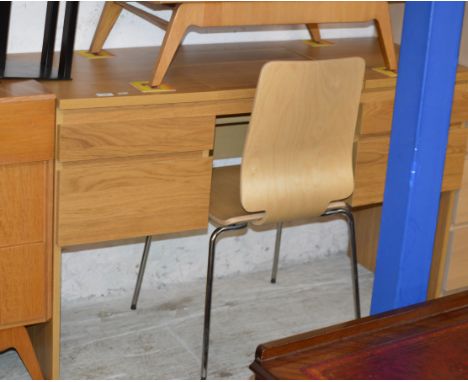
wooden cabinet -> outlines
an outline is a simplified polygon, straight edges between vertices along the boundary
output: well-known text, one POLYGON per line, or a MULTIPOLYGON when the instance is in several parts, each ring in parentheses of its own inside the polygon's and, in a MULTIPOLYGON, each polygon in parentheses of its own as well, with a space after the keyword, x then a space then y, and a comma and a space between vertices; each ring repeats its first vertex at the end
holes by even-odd
POLYGON ((162 234, 200 229, 205 229, 208 223, 208 214, 212 160, 209 153, 213 146, 215 118, 202 112, 190 114, 173 110, 171 116, 161 116, 161 109, 151 105, 138 105, 122 108, 98 108, 66 110, 59 109, 59 116, 57 140, 58 152, 57 180, 58 184, 58 245, 62 247, 156 234, 162 234))
MULTIPOLYGON (((52 238, 53 174, 55 108, 55 97, 45 92, 41 86, 35 81, 0 82, 0 325, 0 350, 22 344, 17 350, 29 370, 39 370, 26 330, 14 329, 28 325, 48 322, 52 315, 52 238), (14 338, 13 331, 24 337, 10 344, 5 342, 9 338, 14 338), (27 360, 32 360, 36 365, 30 365, 27 360)), ((39 373, 32 377, 41 377, 39 373)))

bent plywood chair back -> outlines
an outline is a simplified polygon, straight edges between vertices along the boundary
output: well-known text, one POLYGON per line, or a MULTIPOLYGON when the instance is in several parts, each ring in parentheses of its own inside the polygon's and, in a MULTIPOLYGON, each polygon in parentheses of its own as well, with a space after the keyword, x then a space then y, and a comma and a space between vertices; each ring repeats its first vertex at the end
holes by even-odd
POLYGON ((241 173, 241 198, 243 206, 247 211, 266 211, 265 217, 257 223, 286 221, 303 218, 320 216, 331 202, 345 199, 352 194, 354 184, 352 155, 354 136, 366 62, 360 58, 345 58, 322 61, 291 61, 267 63, 261 71, 251 120, 245 144, 241 173))

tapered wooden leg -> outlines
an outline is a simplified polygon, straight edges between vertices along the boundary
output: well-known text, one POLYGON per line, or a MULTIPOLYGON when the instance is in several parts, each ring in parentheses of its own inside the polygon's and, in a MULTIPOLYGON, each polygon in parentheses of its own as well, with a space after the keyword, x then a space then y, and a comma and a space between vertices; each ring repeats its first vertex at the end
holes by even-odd
POLYGON ((186 12, 182 5, 173 11, 172 17, 165 35, 163 43, 160 50, 159 56, 156 62, 151 83, 152 88, 161 85, 168 68, 172 61, 176 52, 184 37, 187 29, 191 25, 190 18, 190 12, 186 12))
POLYGON ((37 359, 28 333, 24 326, 23 326, 0 330, 0 352, 11 348, 15 349, 23 362, 31 377, 36 380, 40 380, 44 378, 37 359))
POLYGON ((90 49, 90 53, 98 54, 102 50, 103 46, 111 31, 114 25, 122 10, 122 7, 116 4, 115 2, 110 1, 105 3, 100 19, 93 38, 90 49))
POLYGON ((318 24, 306 24, 307 27, 311 37, 312 41, 319 43, 321 41, 321 37, 320 30, 318 24))
POLYGON ((384 56, 385 66, 390 70, 397 71, 397 63, 394 46, 392 34, 392 30, 388 7, 387 3, 384 4, 382 4, 383 9, 379 13, 375 20, 381 50, 384 56))

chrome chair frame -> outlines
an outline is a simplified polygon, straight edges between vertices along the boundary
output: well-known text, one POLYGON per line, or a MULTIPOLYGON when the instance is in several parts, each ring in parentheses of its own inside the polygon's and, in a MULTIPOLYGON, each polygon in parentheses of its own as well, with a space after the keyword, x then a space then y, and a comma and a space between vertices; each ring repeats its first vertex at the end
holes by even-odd
MULTIPOLYGON (((201 372, 201 380, 207 379, 207 371, 209 350, 210 329, 213 283, 216 243, 220 235, 225 232, 239 230, 246 228, 248 223, 239 223, 226 226, 221 226, 215 229, 210 237, 209 243, 209 247, 205 303, 205 315, 203 331, 202 359, 201 372)), ((350 206, 346 206, 346 208, 332 208, 325 211, 321 216, 326 216, 341 215, 345 217, 348 225, 351 251, 351 266, 355 315, 356 319, 361 317, 359 289, 359 280, 358 273, 354 218, 350 206)), ((275 250, 275 254, 272 275, 272 283, 276 281, 276 274, 278 266, 279 251, 282 229, 282 223, 278 223, 275 250)))
MULTIPOLYGON (((145 236, 145 242, 137 278, 132 300, 131 305, 131 310, 136 310, 138 302, 147 262, 152 241, 152 236, 145 236)), ((282 230, 282 223, 278 223, 277 228, 275 246, 274 253, 272 270, 271 279, 271 283, 276 283, 277 277, 280 250, 282 230)))
POLYGON ((143 279, 150 250, 152 241, 152 236, 145 236, 145 243, 141 260, 137 278, 136 285, 134 291, 133 298, 132 296, 131 310, 136 310, 139 297, 143 279))

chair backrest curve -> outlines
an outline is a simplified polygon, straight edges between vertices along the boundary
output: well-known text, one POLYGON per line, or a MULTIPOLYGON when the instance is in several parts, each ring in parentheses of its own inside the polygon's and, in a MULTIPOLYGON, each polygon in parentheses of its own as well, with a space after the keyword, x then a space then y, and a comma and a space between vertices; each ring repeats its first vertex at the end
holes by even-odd
POLYGON ((241 170, 241 202, 247 211, 265 211, 265 217, 257 224, 292 220, 320 216, 331 202, 345 199, 351 195, 354 187, 353 164, 353 144, 366 62, 361 58, 348 58, 318 61, 276 61, 265 64, 260 75, 250 124, 245 144, 241 170))

